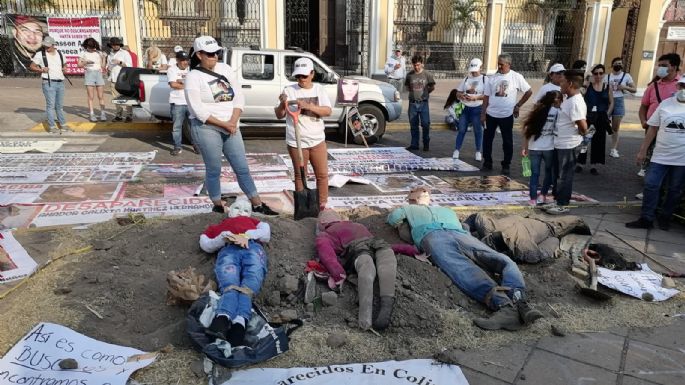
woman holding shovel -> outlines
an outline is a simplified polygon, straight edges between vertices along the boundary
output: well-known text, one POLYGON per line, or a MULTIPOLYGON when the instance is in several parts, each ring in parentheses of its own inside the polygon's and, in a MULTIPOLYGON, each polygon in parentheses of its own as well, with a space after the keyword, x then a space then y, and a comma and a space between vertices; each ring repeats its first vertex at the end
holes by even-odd
POLYGON ((286 118, 286 140, 289 154, 293 162, 296 191, 304 191, 304 184, 300 170, 300 166, 304 167, 306 179, 307 164, 311 163, 315 175, 319 198, 320 209, 325 208, 328 196, 328 176, 327 153, 323 118, 332 114, 331 102, 323 86, 317 83, 313 83, 314 71, 313 62, 307 58, 300 58, 295 61, 292 75, 297 79, 297 83, 284 88, 283 92, 279 97, 280 104, 274 109, 278 119, 286 118), (301 161, 298 146, 302 149, 302 159, 301 161), (299 144, 296 132, 296 128, 299 132, 299 144))

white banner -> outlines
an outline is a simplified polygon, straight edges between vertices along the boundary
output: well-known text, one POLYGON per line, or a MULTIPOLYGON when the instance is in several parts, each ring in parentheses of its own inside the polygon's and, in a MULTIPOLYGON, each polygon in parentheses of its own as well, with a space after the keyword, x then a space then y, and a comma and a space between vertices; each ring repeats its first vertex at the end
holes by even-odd
POLYGON ((335 160, 341 161, 372 162, 379 161, 402 160, 408 160, 423 159, 402 147, 373 147, 371 148, 351 148, 329 149, 328 152, 335 160))
POLYGON ((106 152, 84 153, 65 153, 41 154, 0 155, 0 170, 13 169, 22 169, 25 167, 53 167, 80 166, 84 167, 88 166, 111 165, 143 165, 148 163, 154 159, 155 155, 155 151, 148 152, 106 152))
POLYGON ((146 353, 136 349, 106 343, 87 337, 61 325, 49 323, 42 323, 36 326, 15 345, 0 361, 0 384, 76 384, 83 385, 90 384, 125 385, 130 375, 137 370, 154 362, 156 354, 146 353), (72 358, 78 362, 78 369, 70 370, 63 370, 58 367, 61 360, 72 358))
POLYGON ((33 273, 38 264, 31 258, 27 252, 13 236, 12 231, 0 231, 0 283, 20 279, 33 273))
POLYGON ((92 37, 102 46, 101 38, 100 23, 99 17, 66 18, 48 17, 48 32, 51 37, 55 38, 56 42, 56 46, 63 54, 66 67, 65 73, 69 75, 74 74, 83 74, 85 69, 77 67, 79 55, 83 50, 82 43, 87 38, 92 37))
MULTIPOLYGON (((261 172, 282 171, 287 171, 288 167, 281 157, 276 153, 247 153, 246 156, 247 162, 251 173, 261 172)), ((222 173, 226 169, 222 169, 222 173)))
MULTIPOLYGON (((480 206, 503 205, 515 205, 526 204, 528 200, 528 192, 524 191, 506 191, 504 192, 465 193, 431 194, 431 204, 435 205, 451 207, 452 206, 480 206)), ((365 206, 369 206, 387 209, 401 206, 407 204, 406 194, 401 195, 391 195, 336 197, 329 197, 327 208, 342 210, 365 206)))
POLYGON ((73 183, 96 182, 118 182, 134 180, 143 167, 142 165, 99 165, 97 166, 29 166, 18 169, 14 169, 0 167, 0 183, 21 183, 25 184, 46 183, 73 183))
POLYGON ((50 185, 42 184, 0 184, 0 205, 7 205, 15 203, 33 203, 45 190, 50 185))
POLYGON ((643 299, 643 295, 647 293, 653 295, 653 301, 664 301, 679 293, 676 289, 663 288, 662 283, 663 277, 650 269, 646 264, 642 264, 642 271, 616 271, 607 269, 602 267, 598 267, 598 282, 603 285, 628 295, 639 299, 643 299))
POLYGON ((416 359, 404 361, 390 361, 375 363, 365 363, 342 365, 331 365, 323 367, 278 369, 273 368, 262 368, 234 371, 230 380, 226 381, 222 385, 338 385, 342 384, 371 385, 469 385, 467 380, 459 367, 455 365, 439 363, 429 359, 416 359))
MULTIPOLYGON (((294 190, 295 186, 287 171, 273 171, 269 172, 250 172, 257 189, 260 193, 269 192, 281 192, 285 190, 294 190)), ((221 185, 221 194, 227 194, 242 193, 235 174, 231 173, 226 174, 222 172, 220 185, 221 185)))
POLYGON ((23 153, 31 151, 36 151, 44 153, 55 153, 67 141, 61 140, 2 140, 0 143, 0 153, 5 154, 12 154, 23 153))

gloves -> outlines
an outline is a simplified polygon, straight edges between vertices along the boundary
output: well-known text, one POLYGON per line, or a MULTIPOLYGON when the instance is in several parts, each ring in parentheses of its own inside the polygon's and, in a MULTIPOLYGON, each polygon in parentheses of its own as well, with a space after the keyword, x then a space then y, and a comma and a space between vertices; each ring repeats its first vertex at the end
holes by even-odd
POLYGON ((168 287, 167 296, 167 304, 170 305, 186 303, 190 303, 198 299, 203 293, 216 290, 216 283, 210 279, 206 279, 203 274, 197 274, 194 268, 189 266, 185 269, 178 272, 174 271, 170 271, 167 275, 167 283, 168 287))

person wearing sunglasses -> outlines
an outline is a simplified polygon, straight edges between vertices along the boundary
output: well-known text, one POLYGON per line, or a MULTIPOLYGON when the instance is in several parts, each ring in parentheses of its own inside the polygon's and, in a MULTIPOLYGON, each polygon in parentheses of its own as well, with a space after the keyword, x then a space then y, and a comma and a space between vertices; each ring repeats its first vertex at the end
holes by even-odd
POLYGON ((189 111, 192 135, 198 146, 204 162, 206 171, 205 184, 209 197, 214 204, 213 212, 225 213, 226 208, 221 198, 220 179, 223 153, 236 176, 240 187, 251 203, 253 212, 266 215, 278 215, 272 209, 262 202, 250 173, 245 153, 244 143, 239 127, 239 119, 245 104, 245 100, 232 68, 228 64, 218 62, 221 55, 221 47, 212 36, 201 36, 194 39, 193 52, 200 64, 187 74, 184 84, 185 96, 189 111))
MULTIPOLYGON (((606 135, 611 133, 611 124, 610 117, 612 113, 614 104, 613 93, 609 91, 609 87, 604 81, 605 67, 601 64, 597 64, 591 69, 592 79, 585 92, 584 98, 587 108, 587 126, 594 126, 596 131, 592 137, 590 148, 590 161, 591 167, 590 172, 593 176, 598 174, 595 164, 605 164, 606 135)), ((582 165, 586 164, 587 160, 587 152, 581 152, 577 159, 577 164, 575 172, 582 172, 582 165)))

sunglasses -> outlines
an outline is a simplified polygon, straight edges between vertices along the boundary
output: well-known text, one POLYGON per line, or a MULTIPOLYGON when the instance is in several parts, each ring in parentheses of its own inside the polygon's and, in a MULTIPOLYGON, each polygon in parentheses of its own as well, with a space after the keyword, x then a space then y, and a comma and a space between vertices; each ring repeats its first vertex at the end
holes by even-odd
POLYGON ((602 75, 605 73, 603 72, 593 72, 593 75, 598 76, 602 75))
POLYGON ((208 57, 212 58, 213 57, 218 57, 221 51, 209 52, 203 51, 199 51, 201 52, 208 57))

